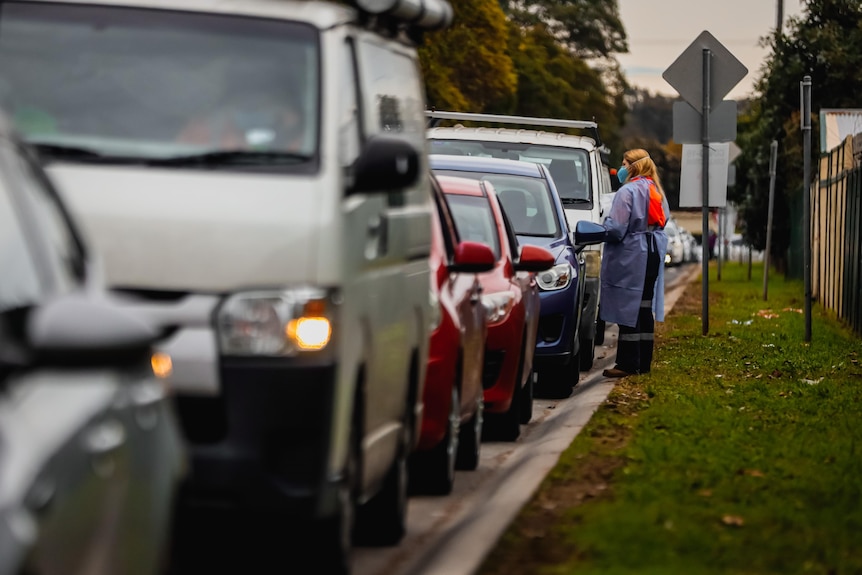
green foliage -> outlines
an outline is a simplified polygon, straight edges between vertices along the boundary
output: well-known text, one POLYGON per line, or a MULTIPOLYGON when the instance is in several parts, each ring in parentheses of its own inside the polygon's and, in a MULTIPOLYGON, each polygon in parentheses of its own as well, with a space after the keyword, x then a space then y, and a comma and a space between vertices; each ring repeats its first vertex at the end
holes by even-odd
POLYGON ((561 39, 562 44, 582 58, 610 58, 613 54, 628 52, 626 33, 620 19, 617 0, 520 0, 508 3, 508 9, 514 20, 523 26, 530 27, 540 23, 546 25, 553 37, 561 39))
POLYGON ((601 73, 587 65, 585 61, 573 55, 556 41, 543 26, 538 25, 527 29, 511 27, 509 47, 518 76, 517 102, 514 111, 517 115, 585 120, 596 120, 600 127, 602 136, 612 139, 617 132, 621 119, 617 102, 605 87, 601 73))
POLYGON ((721 281, 716 281, 714 264, 710 280, 710 334, 701 335, 699 281, 690 286, 657 334, 656 361, 651 374, 622 380, 578 437, 508 533, 480 574, 507 573, 505 566, 518 565, 524 573, 659 574, 795 573, 846 574, 862 572, 862 551, 857 543, 862 529, 862 452, 862 372, 858 337, 819 307, 814 307, 812 342, 803 342, 802 283, 778 279, 770 282, 768 302, 762 302, 760 281, 746 279, 747 265, 725 265, 721 281), (571 499, 566 494, 588 491, 575 480, 589 478, 608 461, 614 461, 611 474, 591 498, 571 499), (550 501, 556 505, 553 513, 537 503, 550 501), (520 561, 531 556, 528 567, 520 561))
MULTIPOLYGON (((862 4, 857 0, 805 0, 805 10, 802 18, 790 19, 787 35, 769 37, 768 43, 772 51, 766 62, 756 85, 759 95, 749 116, 740 121, 738 142, 743 152, 737 163, 737 184, 730 197, 744 203, 742 216, 746 223, 746 239, 758 249, 764 249, 768 198, 769 143, 774 139, 779 142, 779 150, 774 221, 777 225, 773 232, 773 255, 780 263, 789 244, 790 228, 787 207, 789 197, 802 194, 802 137, 799 118, 799 84, 806 74, 812 77, 812 110, 815 115, 820 108, 858 108, 862 82, 859 70, 862 64, 862 4)), ((819 132, 816 117, 812 121, 812 171, 816 174, 819 132)))
MULTIPOLYGON (((616 61, 611 56, 591 65, 580 54, 593 53, 589 50, 575 50, 567 39, 553 33, 554 28, 538 20, 527 26, 522 20, 508 18, 497 0, 461 0, 452 4, 456 15, 452 29, 426 35, 419 52, 425 80, 428 105, 437 109, 573 119, 595 119, 606 144, 613 149, 620 146, 619 129, 624 119, 625 107, 623 95, 627 85, 616 61)), ((625 48, 624 37, 615 2, 543 2, 549 9, 543 13, 552 14, 569 4, 567 11, 578 7, 581 14, 590 15, 592 33, 606 34, 604 56, 625 48), (595 21, 607 17, 607 22, 595 21)))
POLYGON ((452 4, 454 15, 453 26, 446 30, 427 35, 419 53, 425 79, 428 105, 441 109, 476 112, 512 108, 517 87, 517 79, 511 58, 506 49, 509 33, 509 24, 497 0, 461 0, 452 4))

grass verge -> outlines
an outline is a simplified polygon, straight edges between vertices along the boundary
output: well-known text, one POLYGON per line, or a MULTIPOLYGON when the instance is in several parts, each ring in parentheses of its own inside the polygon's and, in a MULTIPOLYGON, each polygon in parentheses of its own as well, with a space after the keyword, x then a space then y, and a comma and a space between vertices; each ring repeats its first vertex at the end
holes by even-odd
MULTIPOLYGON (((689 286, 663 324, 657 324, 656 357, 651 374, 621 379, 477 572, 481 575, 524 574, 757 574, 772 573, 839 574, 862 573, 862 367, 859 363, 860 339, 815 302, 812 307, 812 342, 804 343, 803 284, 778 277, 770 280, 768 303, 762 300, 762 282, 747 279, 747 267, 730 262, 722 267, 722 281, 717 281, 713 263, 709 285, 709 335, 702 335, 702 285, 699 280, 689 286)), ((762 268, 754 264, 752 278, 762 278, 762 268)))

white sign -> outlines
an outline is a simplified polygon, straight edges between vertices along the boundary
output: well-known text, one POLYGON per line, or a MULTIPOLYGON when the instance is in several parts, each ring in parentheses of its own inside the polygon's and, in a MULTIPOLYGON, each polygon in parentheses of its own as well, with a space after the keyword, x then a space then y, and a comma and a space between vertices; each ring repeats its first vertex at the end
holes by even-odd
MULTIPOLYGON (((683 144, 680 191, 680 207, 702 207, 702 168, 703 146, 699 144, 683 144)), ((725 207, 727 193, 729 157, 729 143, 711 143, 709 149, 709 196, 708 207, 725 207)))

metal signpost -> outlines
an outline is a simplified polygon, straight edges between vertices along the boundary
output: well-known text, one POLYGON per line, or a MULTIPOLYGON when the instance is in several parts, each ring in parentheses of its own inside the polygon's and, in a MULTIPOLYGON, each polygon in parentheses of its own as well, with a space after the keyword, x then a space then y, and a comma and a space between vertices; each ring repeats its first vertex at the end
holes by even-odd
MULTIPOLYGON (((702 160, 701 196, 702 204, 702 260, 703 264, 702 299, 702 335, 708 334, 709 325, 708 314, 708 269, 709 263, 708 244, 710 136, 713 123, 710 118, 712 105, 715 104, 716 114, 727 115, 729 106, 722 103, 722 99, 748 72, 747 68, 735 57, 708 31, 703 31, 661 76, 696 110, 700 109, 700 117, 690 116, 687 121, 685 111, 679 112, 674 108, 674 135, 698 136, 703 149, 702 160), (700 129, 689 126, 677 128, 677 122, 690 122, 699 119, 700 129)), ((733 133, 729 139, 735 139, 735 125, 733 133)), ((683 140, 678 143, 698 143, 683 140)), ((713 135, 727 137, 726 133, 713 135)))
POLYGON ((803 210, 804 238, 803 242, 804 286, 805 342, 811 342, 811 306, 812 292, 811 261, 810 182, 811 124, 811 77, 806 75, 800 85, 801 127, 803 134, 803 210))
POLYGON ((770 145, 770 151, 769 174, 770 178, 769 185, 768 213, 767 217, 766 244, 764 259, 763 286, 763 300, 766 301, 768 292, 768 276, 770 261, 771 240, 773 220, 775 186, 775 182, 777 174, 777 158, 778 142, 774 139, 770 145))

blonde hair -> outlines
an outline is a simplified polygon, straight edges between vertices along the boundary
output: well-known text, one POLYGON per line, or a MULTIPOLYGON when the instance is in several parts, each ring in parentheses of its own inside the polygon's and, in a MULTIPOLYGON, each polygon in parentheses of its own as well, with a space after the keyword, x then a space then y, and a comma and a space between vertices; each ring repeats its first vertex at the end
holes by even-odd
POLYGON ((629 164, 629 179, 640 176, 646 177, 652 179, 661 195, 664 196, 664 192, 660 180, 656 166, 646 150, 642 149, 633 149, 625 152, 623 157, 629 164))

